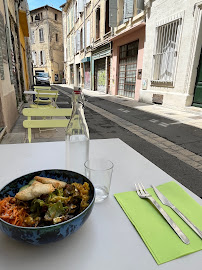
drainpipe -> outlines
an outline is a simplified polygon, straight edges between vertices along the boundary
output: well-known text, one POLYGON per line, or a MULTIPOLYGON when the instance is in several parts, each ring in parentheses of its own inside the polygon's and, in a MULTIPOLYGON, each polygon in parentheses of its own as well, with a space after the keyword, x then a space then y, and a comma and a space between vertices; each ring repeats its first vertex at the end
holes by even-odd
MULTIPOLYGON (((83 31, 84 35, 83 33, 84 39, 84 59, 86 55, 86 45, 85 34, 86 30, 85 32, 85 26, 86 12, 86 1, 84 0, 84 22, 83 31)), ((83 63, 83 69, 84 83, 84 88, 85 86, 85 63, 83 63)))
POLYGON ((4 4, 5 13, 6 21, 6 29, 7 37, 5 38, 9 39, 6 41, 9 43, 8 50, 8 58, 9 66, 11 77, 11 83, 13 83, 13 74, 11 73, 12 69, 11 51, 11 43, 12 45, 11 36, 10 23, 8 9, 7 0, 3 0, 4 4))

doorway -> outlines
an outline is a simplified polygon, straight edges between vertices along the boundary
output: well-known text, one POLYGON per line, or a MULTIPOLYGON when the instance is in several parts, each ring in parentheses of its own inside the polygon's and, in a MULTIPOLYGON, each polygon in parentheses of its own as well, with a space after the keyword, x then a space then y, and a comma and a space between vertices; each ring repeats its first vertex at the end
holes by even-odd
POLYGON ((201 107, 202 109, 202 49, 201 51, 200 58, 198 68, 197 76, 195 86, 194 96, 193 103, 192 105, 197 107, 201 107))
POLYGON ((118 95, 133 98, 135 97, 136 75, 137 67, 138 47, 139 42, 138 41, 134 41, 134 42, 120 46, 119 59, 119 74, 118 83, 118 95))

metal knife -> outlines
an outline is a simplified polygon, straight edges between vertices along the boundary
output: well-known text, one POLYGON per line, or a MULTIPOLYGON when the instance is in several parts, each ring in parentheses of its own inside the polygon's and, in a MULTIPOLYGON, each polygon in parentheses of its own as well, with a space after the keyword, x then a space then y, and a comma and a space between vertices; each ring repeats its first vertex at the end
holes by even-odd
POLYGON ((163 195, 157 188, 152 185, 152 187, 154 190, 156 194, 160 200, 163 204, 169 207, 179 215, 180 217, 181 218, 186 222, 195 233, 202 239, 202 231, 198 228, 185 216, 163 195))

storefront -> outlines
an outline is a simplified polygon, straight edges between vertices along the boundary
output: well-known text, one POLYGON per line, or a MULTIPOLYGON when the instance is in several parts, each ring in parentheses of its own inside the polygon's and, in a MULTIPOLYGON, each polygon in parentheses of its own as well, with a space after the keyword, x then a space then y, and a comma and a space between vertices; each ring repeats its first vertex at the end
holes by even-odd
POLYGON ((110 73, 109 68, 107 68, 109 61, 110 56, 111 58, 111 43, 108 43, 108 44, 101 47, 97 49, 93 52, 92 59, 91 69, 92 75, 92 86, 93 90, 106 93, 108 92, 108 85, 110 73))
POLYGON ((84 73, 84 88, 89 90, 91 89, 91 85, 90 70, 90 63, 91 57, 86 57, 82 59, 81 63, 83 63, 84 73))
POLYGON ((142 23, 135 27, 134 27, 127 31, 117 35, 112 38, 113 44, 112 65, 111 72, 112 70, 111 77, 111 84, 110 91, 112 95, 118 95, 127 97, 132 98, 139 101, 139 95, 141 87, 141 80, 143 60, 144 43, 145 35, 145 25, 146 24, 142 23))
POLYGON ((118 84, 118 95, 134 98, 135 96, 136 77, 137 69, 138 46, 139 41, 135 41, 122 46, 120 46, 119 55, 119 63, 118 84))

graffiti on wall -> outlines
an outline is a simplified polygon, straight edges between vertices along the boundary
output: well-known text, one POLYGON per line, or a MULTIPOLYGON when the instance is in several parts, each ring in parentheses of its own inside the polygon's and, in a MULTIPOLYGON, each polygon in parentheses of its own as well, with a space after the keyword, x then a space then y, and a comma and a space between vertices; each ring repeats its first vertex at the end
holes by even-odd
POLYGON ((98 70, 98 86, 105 86, 106 75, 105 70, 98 70))

